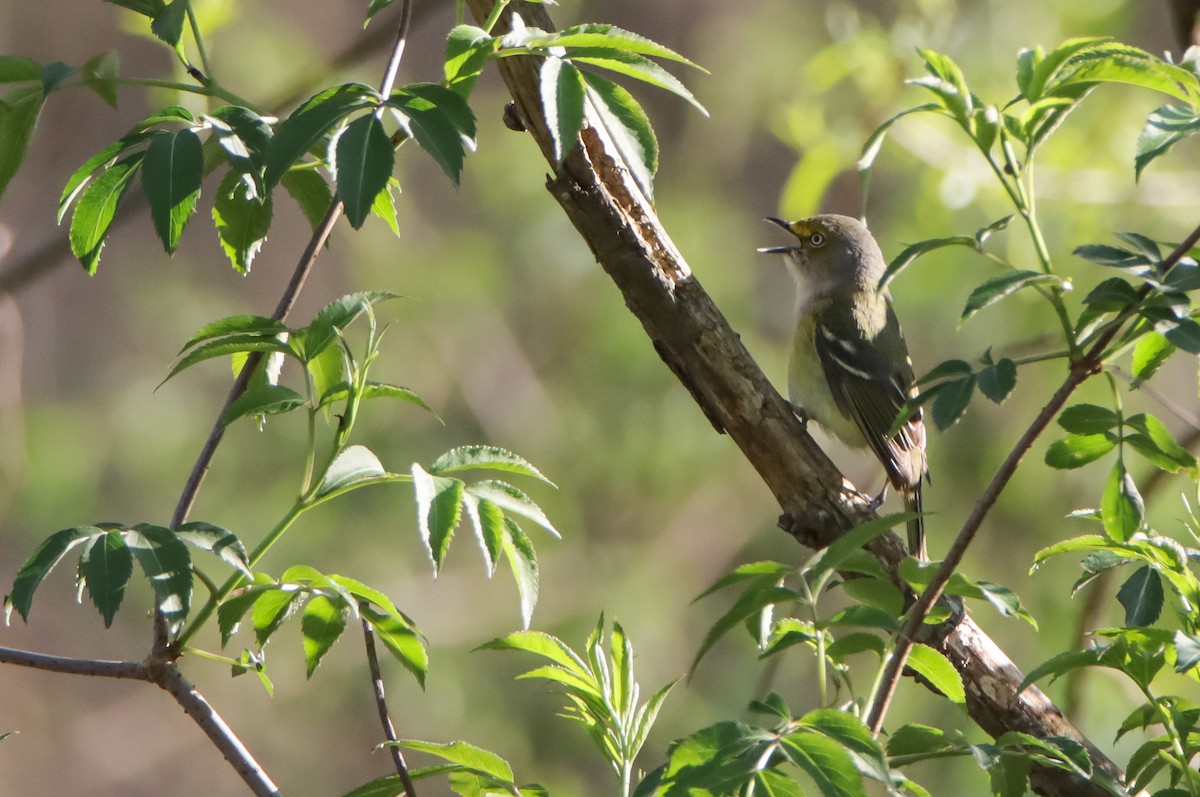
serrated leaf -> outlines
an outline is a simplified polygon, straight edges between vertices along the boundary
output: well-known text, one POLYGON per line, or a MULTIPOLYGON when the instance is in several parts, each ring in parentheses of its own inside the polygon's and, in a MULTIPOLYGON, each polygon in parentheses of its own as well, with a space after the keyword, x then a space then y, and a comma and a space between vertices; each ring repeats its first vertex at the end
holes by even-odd
POLYGON ((101 168, 111 164, 120 153, 141 143, 154 134, 144 132, 135 132, 113 142, 91 157, 72 174, 61 192, 56 219, 60 224, 67 209, 92 178, 101 168))
POLYGON ((1103 524, 1110 537, 1120 542, 1128 541, 1133 534, 1140 529, 1144 515, 1144 504, 1131 475, 1127 471, 1122 461, 1118 460, 1111 471, 1101 500, 1101 516, 1103 524))
POLYGON ((606 69, 649 84, 674 94, 685 100, 703 115, 708 116, 707 111, 681 81, 661 66, 643 55, 609 47, 590 47, 586 48, 572 48, 566 55, 572 64, 585 64, 606 69))
POLYGON ((404 739, 397 742, 400 746, 435 756, 452 763, 508 781, 512 781, 513 773, 508 763, 498 756, 488 751, 461 741, 441 744, 411 739, 404 739))
POLYGON ((382 220, 395 236, 400 237, 400 231, 395 202, 394 192, 399 190, 399 184, 395 177, 390 177, 383 190, 376 194, 370 209, 371 214, 382 220))
POLYGON ((433 475, 414 463, 411 470, 418 513, 418 529, 434 567, 435 576, 439 571, 449 546, 451 539, 461 517, 464 484, 461 480, 433 475))
POLYGON ((248 273, 254 258, 266 240, 273 219, 273 201, 270 195, 261 200, 250 197, 243 177, 234 171, 229 171, 222 180, 217 189, 212 211, 212 216, 222 247, 235 270, 243 274, 248 273))
POLYGON ((889 263, 879 284, 878 290, 882 291, 899 273, 918 258, 939 249, 954 246, 963 246, 975 249, 977 245, 976 239, 971 236, 955 236, 944 238, 924 240, 908 246, 889 263))
POLYGON ((173 48, 179 46, 190 0, 173 0, 168 4, 162 7, 153 17, 150 28, 154 35, 173 48))
POLYGON ((1056 422, 1066 431, 1076 435, 1101 435, 1119 425, 1121 420, 1117 413, 1108 408, 1092 404, 1078 404, 1063 410, 1056 422))
POLYGON ((1081 467, 1102 457, 1114 449, 1116 443, 1105 434, 1085 435, 1071 434, 1051 444, 1047 450, 1044 461, 1049 466, 1056 469, 1072 469, 1081 467))
POLYGON ((265 317, 246 314, 225 317, 209 323, 199 329, 180 350, 181 354, 196 345, 203 342, 240 334, 257 335, 273 339, 280 334, 287 331, 287 326, 280 321, 265 317))
POLYGON ((235 534, 227 529, 204 521, 192 521, 180 525, 174 532, 184 543, 213 554, 248 578, 252 576, 249 566, 249 558, 245 547, 235 534))
MULTIPOLYGON (((890 779, 888 766, 884 752, 869 729, 862 720, 846 712, 830 708, 824 708, 809 712, 800 718, 799 722, 804 727, 815 731, 837 742, 855 758, 856 769, 881 783, 886 783, 890 779)), ((877 637, 870 637, 878 641, 877 637)))
POLYGON ((250 586, 241 588, 224 600, 217 608, 217 618, 222 648, 226 645, 231 637, 238 629, 243 616, 266 591, 275 589, 268 576, 260 574, 255 579, 256 583, 250 586))
POLYGON ((1152 460, 1161 469, 1174 473, 1182 469, 1194 470, 1197 465, 1196 458, 1186 449, 1177 443, 1170 431, 1163 422, 1154 416, 1144 413, 1138 413, 1127 420, 1128 424, 1142 433, 1141 435, 1132 435, 1125 437, 1138 451, 1152 460))
POLYGON ((477 498, 469 491, 464 494, 463 505, 466 509, 482 551, 489 579, 494 573, 497 560, 503 548, 503 537, 505 533, 504 512, 492 502, 477 498))
POLYGON ((960 326, 980 310, 997 302, 1023 288, 1042 283, 1050 283, 1061 284, 1061 280, 1056 276, 1039 272, 1019 270, 1005 273, 987 281, 975 288, 969 296, 959 321, 960 326))
POLYGON ((95 539, 79 559, 79 578, 86 584, 89 595, 104 620, 105 627, 109 628, 122 602, 126 585, 132 573, 133 558, 119 530, 113 529, 95 539))
MULTIPOLYGON (((407 388, 386 383, 368 381, 363 387, 360 398, 365 399, 386 398, 397 399, 413 404, 438 417, 420 396, 407 388)), ((324 407, 347 398, 349 394, 349 386, 344 381, 330 386, 321 394, 320 406, 324 407)), ((310 362, 310 367, 326 359, 326 355, 332 353, 333 357, 327 359, 337 361, 340 370, 340 360, 335 349, 329 348, 316 359, 310 362)))
POLYGON ((485 500, 506 511, 514 513, 533 521, 556 537, 562 537, 537 504, 522 491, 512 485, 496 480, 487 480, 473 484, 466 488, 469 493, 477 498, 485 500))
POLYGON ((9 183, 24 161, 37 126, 41 111, 46 98, 40 87, 20 87, 12 90, 0 100, 0 196, 2 196, 9 183))
POLYGON ((1122 585, 1116 595, 1118 601, 1125 610, 1124 625, 1129 628, 1150 626, 1158 620, 1164 603, 1164 592, 1161 579, 1157 572, 1148 565, 1144 565, 1136 570, 1122 585))
POLYGON ((1003 358, 993 364, 986 365, 978 374, 978 384, 980 392, 990 400, 997 404, 1002 404, 1015 388, 1017 380, 1017 367, 1014 361, 1008 358, 1003 358))
POLYGON ((528 629, 537 600, 539 584, 536 554, 531 541, 519 526, 509 518, 504 518, 505 533, 502 539, 502 545, 520 596, 520 603, 523 628, 528 629))
POLYGON ((1200 638, 1177 630, 1173 640, 1176 658, 1175 668, 1176 672, 1185 673, 1200 664, 1200 638))
MULTIPOLYGON (((175 252, 184 227, 195 210, 203 176, 203 151, 199 137, 190 128, 154 136, 145 152, 141 177, 143 190, 149 203, 154 226, 168 254, 175 252)), ((176 0, 177 5, 186 0, 176 0)))
POLYGON ((378 194, 386 190, 394 163, 394 152, 391 142, 380 121, 374 114, 362 116, 350 123, 337 138, 335 169, 338 196, 343 203, 347 219, 355 229, 360 229, 370 212, 378 194))
POLYGON ((69 236, 72 252, 81 262, 88 274, 94 274, 98 266, 99 259, 119 203, 143 159, 143 153, 135 153, 115 163, 87 185, 78 198, 70 225, 69 236))
POLYGON ((892 731, 887 740, 887 752, 889 756, 898 757, 927 756, 941 752, 953 746, 945 731, 937 728, 917 723, 908 723, 892 731))
POLYGON ((948 381, 938 386, 939 390, 934 398, 931 415, 934 422, 939 431, 943 431, 954 425, 964 414, 974 393, 977 380, 976 376, 972 375, 962 379, 948 381))
POLYGON ((377 457, 370 449, 360 445, 345 447, 330 464, 315 497, 319 499, 332 493, 344 491, 359 483, 371 481, 388 474, 377 457))
POLYGON ((186 545, 171 530, 164 527, 142 523, 126 532, 126 542, 153 587, 158 611, 162 613, 171 636, 177 634, 190 611, 193 583, 191 558, 186 545))
POLYGON ((163 381, 167 381, 182 371, 200 362, 217 357, 221 357, 236 353, 261 352, 276 352, 287 354, 292 352, 286 343, 273 336, 252 333, 229 335, 203 342, 193 347, 179 358, 163 381))
POLYGON ((648 198, 653 198, 653 175, 657 172, 659 152, 657 139, 648 117, 642 108, 628 91, 613 81, 591 72, 582 72, 588 95, 594 111, 591 121, 604 129, 632 175, 648 198))
POLYGON ((377 100, 376 92, 369 86, 359 83, 349 83, 326 89, 311 97, 303 103, 279 125, 267 149, 264 170, 264 183, 268 190, 280 182, 284 175, 340 121, 358 111, 372 106, 377 100))
POLYGON ((371 307, 383 301, 401 297, 393 292, 375 290, 359 292, 343 296, 331 302, 321 309, 303 332, 303 351, 305 360, 310 360, 317 356, 336 340, 337 336, 334 330, 344 330, 354 320, 371 307))
POLYGON ((518 650, 541 656, 549 660, 584 679, 591 678, 588 666, 570 647, 556 637, 542 632, 520 631, 498 638, 479 646, 476 650, 518 650))
POLYGON ((547 57, 542 62, 539 72, 539 92, 547 127, 551 134, 556 164, 564 160, 567 150, 575 145, 584 121, 585 86, 580 70, 562 58, 547 57))
POLYGON ((1165 154, 1177 143, 1182 140, 1200 133, 1200 116, 1187 106, 1167 105, 1154 110, 1148 117, 1145 125, 1137 141, 1135 152, 1135 177, 1140 178, 1141 173, 1152 161, 1165 154))
POLYGON ((326 654, 344 631, 347 625, 347 607, 335 602, 324 596, 319 595, 310 599, 304 607, 301 620, 301 630, 306 666, 306 676, 310 678, 326 654))
POLYGON ((61 530, 47 537, 22 565, 14 581, 8 602, 19 614, 27 623, 34 593, 46 576, 73 547, 105 534, 106 530, 93 526, 80 526, 61 530))
POLYGON ((371 625, 373 629, 385 646, 400 663, 414 675, 420 686, 424 689, 426 672, 428 668, 428 653, 414 626, 398 613, 380 611, 370 606, 363 606, 360 610, 363 616, 371 625))
POLYGON ((945 656, 936 650, 924 644, 915 643, 908 659, 907 665, 928 681, 934 687, 953 702, 960 704, 965 703, 966 696, 961 676, 945 656))
POLYGON ((260 647, 265 645, 293 610, 295 601, 303 594, 295 585, 285 585, 281 587, 265 590, 254 603, 251 612, 251 617, 257 643, 260 647))
POLYGON ((540 48, 545 47, 585 48, 590 47, 605 47, 627 52, 661 58, 684 64, 703 71, 703 68, 671 49, 640 35, 607 23, 586 23, 566 28, 559 32, 535 37, 528 42, 528 46, 540 48))
POLYGON ((333 200, 329 186, 321 175, 314 169, 291 169, 282 175, 279 182, 288 193, 296 202, 314 230, 318 228, 333 200))
POLYGON ((446 88, 430 84, 413 84, 393 93, 387 103, 401 114, 415 142, 435 160, 451 180, 454 185, 458 185, 467 150, 474 148, 475 125, 474 116, 460 95, 446 88))
POLYGON ((468 25, 458 25, 448 33, 444 56, 444 71, 446 85, 464 97, 469 93, 487 61, 495 50, 497 41, 480 27, 468 25))
POLYGON ((779 742, 779 751, 813 780, 823 797, 865 797, 866 793, 862 781, 846 748, 839 742, 822 735, 810 732, 793 732, 782 737, 779 742))
POLYGON ((555 485, 525 459, 510 451, 498 447, 475 445, 455 448, 442 455, 429 469, 430 473, 441 474, 479 469, 488 469, 516 473, 535 478, 551 486, 555 485))

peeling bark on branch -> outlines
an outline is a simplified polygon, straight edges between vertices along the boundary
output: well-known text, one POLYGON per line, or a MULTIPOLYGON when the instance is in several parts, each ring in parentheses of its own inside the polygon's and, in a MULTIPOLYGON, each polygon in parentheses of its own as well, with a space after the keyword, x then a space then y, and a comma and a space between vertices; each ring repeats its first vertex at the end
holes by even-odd
MULTIPOLYGON (((866 498, 849 484, 807 434, 789 406, 762 373, 663 230, 652 207, 594 128, 588 128, 547 186, 645 329, 657 352, 692 395, 712 425, 735 442, 775 496, 785 516, 781 525, 801 543, 817 549, 870 515, 866 498)), ((1016 730, 1040 737, 1067 736, 1085 744, 1096 766, 1116 777, 1120 769, 1084 737, 1038 688, 1016 694, 1023 674, 971 619, 966 618, 942 641, 930 640, 946 653, 966 683, 968 713, 981 729, 994 736, 1016 730)), ((504 58, 499 65, 521 120, 551 164, 554 148, 538 100, 537 58, 504 58)), ((1061 771, 1042 768, 1033 772, 1033 785, 1038 793, 1059 797, 1107 794, 1102 788, 1061 771)), ((895 534, 879 538, 870 548, 894 573, 906 550, 895 534)), ((527 23, 550 31, 554 26, 542 6, 518 2, 517 9, 527 23)), ((482 21, 491 10, 492 0, 468 0, 474 14, 482 21)))

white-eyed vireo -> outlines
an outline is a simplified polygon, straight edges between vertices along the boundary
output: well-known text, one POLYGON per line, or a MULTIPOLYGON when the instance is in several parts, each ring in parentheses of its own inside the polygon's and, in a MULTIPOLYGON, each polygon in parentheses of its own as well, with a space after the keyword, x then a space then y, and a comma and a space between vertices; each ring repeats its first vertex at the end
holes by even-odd
MULTIPOLYGON (((853 448, 869 446, 885 468, 889 482, 902 493, 907 511, 922 512, 921 482, 928 472, 925 450, 926 434, 921 411, 918 407, 894 435, 889 434, 909 396, 915 396, 913 365, 888 291, 878 289, 886 266, 879 246, 865 226, 854 218, 838 215, 821 215, 789 223, 777 218, 768 219, 796 236, 797 245, 762 248, 760 252, 783 253, 797 285, 797 324, 789 362, 789 397, 801 418, 811 418, 853 448)), ((922 519, 918 518, 908 524, 909 551, 923 561, 927 558, 922 519)))

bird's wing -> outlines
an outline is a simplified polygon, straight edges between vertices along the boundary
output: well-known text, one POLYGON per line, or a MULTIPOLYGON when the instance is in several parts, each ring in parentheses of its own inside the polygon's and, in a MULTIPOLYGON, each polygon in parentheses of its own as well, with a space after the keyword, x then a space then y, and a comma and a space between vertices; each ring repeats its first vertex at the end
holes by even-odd
MULTIPOLYGON (((906 401, 913 377, 903 346, 895 352, 884 352, 865 334, 854 332, 862 326, 854 323, 838 323, 838 318, 829 318, 830 323, 819 325, 814 336, 815 347, 833 397, 840 411, 855 422, 868 444, 886 469, 890 480, 897 488, 906 489, 919 483, 925 471, 924 456, 925 432, 919 407, 894 436, 888 434, 906 401)), ((888 323, 896 323, 888 307, 888 323)))

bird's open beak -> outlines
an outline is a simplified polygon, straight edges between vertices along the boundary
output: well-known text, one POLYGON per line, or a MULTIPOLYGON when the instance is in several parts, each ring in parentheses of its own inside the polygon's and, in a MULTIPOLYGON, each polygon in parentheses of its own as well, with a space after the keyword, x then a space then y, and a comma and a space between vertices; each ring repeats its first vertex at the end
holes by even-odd
MULTIPOLYGON (((793 252, 797 248, 790 246, 776 246, 774 247, 761 247, 756 250, 760 253, 777 254, 785 254, 793 252)), ((790 233, 793 232, 789 222, 776 217, 766 217, 764 220, 777 225, 790 233)))

